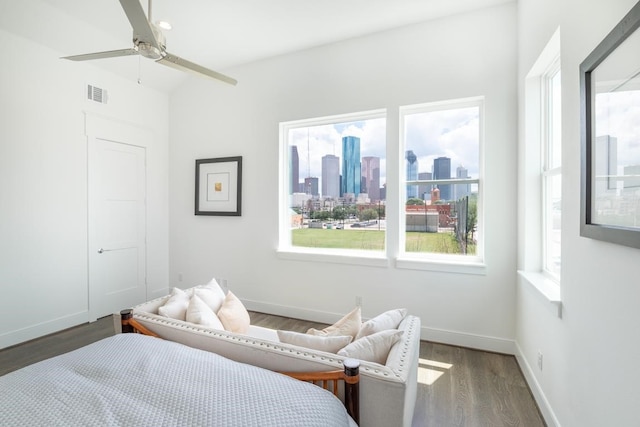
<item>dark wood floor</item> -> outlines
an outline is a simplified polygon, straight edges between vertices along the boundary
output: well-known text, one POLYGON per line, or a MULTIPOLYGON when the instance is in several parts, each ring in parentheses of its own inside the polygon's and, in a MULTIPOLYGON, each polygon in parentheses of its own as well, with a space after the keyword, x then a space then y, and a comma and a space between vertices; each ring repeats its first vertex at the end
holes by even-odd
MULTIPOLYGON (((545 425, 522 374, 513 356, 492 353, 422 341, 420 349, 420 361, 418 377, 418 396, 413 423, 413 427, 541 427, 545 425)), ((107 317, 90 324, 83 325, 12 347, 0 350, 0 376, 4 374, 47 358, 70 351, 114 334, 112 317, 107 317)), ((250 312, 252 324, 278 329, 305 332, 310 327, 321 328, 327 325, 282 317, 250 312)))

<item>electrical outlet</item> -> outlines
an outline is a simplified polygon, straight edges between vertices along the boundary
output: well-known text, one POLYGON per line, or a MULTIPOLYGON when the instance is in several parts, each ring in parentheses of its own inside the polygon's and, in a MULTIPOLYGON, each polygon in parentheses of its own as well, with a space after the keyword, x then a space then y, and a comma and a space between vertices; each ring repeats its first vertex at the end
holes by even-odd
POLYGON ((537 363, 538 367, 542 372, 543 366, 543 355, 541 351, 538 351, 537 358, 537 363))
POLYGON ((356 306, 361 307, 362 307, 362 297, 360 296, 356 296, 355 299, 356 306))

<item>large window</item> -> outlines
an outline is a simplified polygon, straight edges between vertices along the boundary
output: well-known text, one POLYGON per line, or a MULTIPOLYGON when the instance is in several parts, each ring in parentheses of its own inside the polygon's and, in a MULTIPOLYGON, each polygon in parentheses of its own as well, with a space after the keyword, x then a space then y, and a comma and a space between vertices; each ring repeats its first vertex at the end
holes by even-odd
POLYGON ((562 181, 561 166, 562 162, 561 127, 561 77, 559 61, 556 61, 542 77, 543 106, 542 157, 541 186, 543 194, 542 200, 543 250, 542 258, 544 271, 556 280, 560 280, 561 260, 561 217, 562 181))
POLYGON ((386 120, 384 111, 370 112, 282 123, 280 127, 283 164, 281 170, 284 175, 281 197, 283 204, 281 209, 280 248, 293 248, 303 252, 305 247, 323 251, 342 250, 376 251, 382 253, 385 248, 386 220, 386 120))
POLYGON ((443 258, 476 261, 481 260, 481 208, 480 192, 483 100, 479 98, 402 107, 400 112, 401 148, 401 170, 402 175, 401 208, 401 254, 422 258, 443 258))

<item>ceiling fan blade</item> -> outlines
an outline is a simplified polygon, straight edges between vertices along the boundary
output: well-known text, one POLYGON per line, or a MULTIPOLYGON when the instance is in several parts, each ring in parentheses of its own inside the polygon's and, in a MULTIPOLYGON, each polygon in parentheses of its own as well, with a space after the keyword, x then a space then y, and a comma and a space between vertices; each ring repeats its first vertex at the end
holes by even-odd
POLYGON ((62 57, 64 59, 75 61, 81 61, 108 58, 124 56, 137 55, 138 51, 132 48, 128 48, 130 49, 125 49, 84 54, 62 57))
POLYGON ((166 52, 164 52, 162 58, 156 61, 157 62, 176 69, 193 73, 197 75, 206 77, 222 81, 232 85, 237 85, 237 80, 225 75, 209 69, 166 52))
POLYGON ((152 29, 151 26, 139 0, 120 0, 121 5, 132 27, 134 39, 151 44, 158 49, 161 49, 152 29))

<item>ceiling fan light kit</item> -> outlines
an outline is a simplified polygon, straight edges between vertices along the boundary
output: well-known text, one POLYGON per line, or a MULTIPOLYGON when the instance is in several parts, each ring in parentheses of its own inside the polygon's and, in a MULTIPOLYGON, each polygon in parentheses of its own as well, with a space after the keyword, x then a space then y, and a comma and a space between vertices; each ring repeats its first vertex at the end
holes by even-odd
POLYGON ((165 37, 160 28, 151 22, 151 0, 149 0, 149 17, 145 13, 139 0, 119 0, 122 7, 133 29, 133 48, 70 56, 62 58, 67 60, 80 61, 137 55, 152 59, 159 63, 184 72, 188 72, 203 77, 218 80, 233 85, 237 85, 237 80, 225 75, 189 61, 167 52, 165 37))

